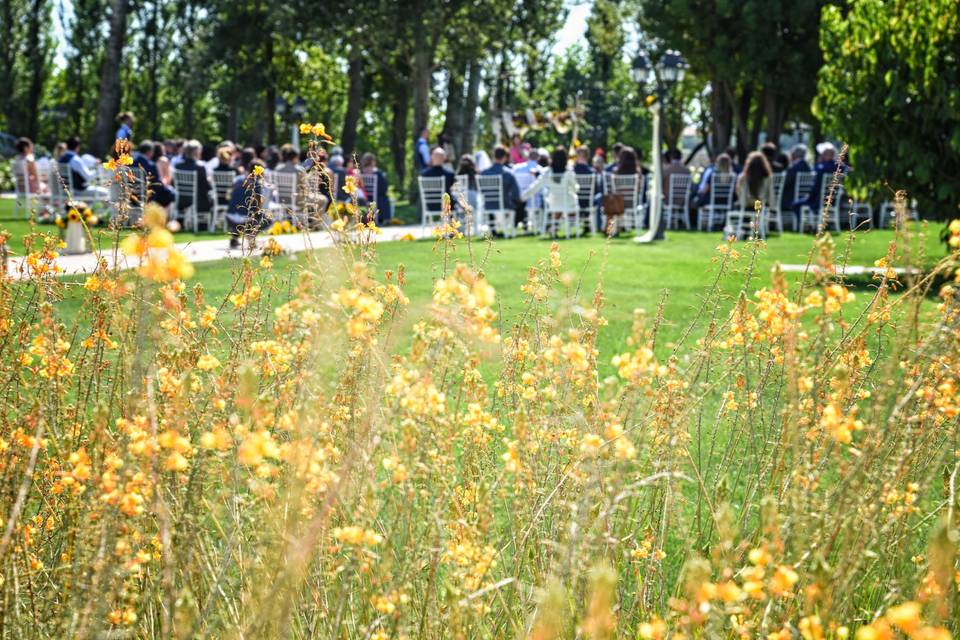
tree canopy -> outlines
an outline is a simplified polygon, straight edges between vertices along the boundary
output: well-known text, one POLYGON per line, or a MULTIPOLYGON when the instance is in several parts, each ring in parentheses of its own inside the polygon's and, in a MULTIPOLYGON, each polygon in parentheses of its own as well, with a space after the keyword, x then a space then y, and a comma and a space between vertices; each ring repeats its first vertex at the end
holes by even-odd
POLYGON ((960 77, 960 2, 956 0, 903 0, 896 2, 861 0, 845 8, 830 7, 824 14, 821 42, 825 63, 820 71, 815 113, 835 136, 850 143, 849 160, 854 169, 849 179, 860 185, 883 189, 904 188, 910 197, 917 199, 922 214, 940 219, 960 217, 960 77))

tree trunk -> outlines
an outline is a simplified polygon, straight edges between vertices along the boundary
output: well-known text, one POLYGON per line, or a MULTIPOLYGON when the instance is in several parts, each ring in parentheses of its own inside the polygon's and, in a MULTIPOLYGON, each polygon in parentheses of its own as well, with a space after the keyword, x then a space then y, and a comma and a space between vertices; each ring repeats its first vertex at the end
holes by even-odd
POLYGON ((409 92, 408 85, 402 81, 395 84, 391 106, 392 116, 390 146, 396 180, 397 189, 402 192, 406 179, 407 144, 408 128, 407 122, 409 111, 409 92))
POLYGON ((764 107, 766 122, 766 137, 768 141, 773 141, 779 145, 779 139, 782 132, 786 113, 785 104, 777 95, 770 92, 765 95, 764 107))
POLYGON ((342 132, 340 138, 340 142, 343 149, 344 156, 348 157, 353 154, 356 146, 357 132, 357 127, 364 100, 364 70, 362 53, 359 46, 354 45, 351 50, 348 71, 349 83, 347 104, 342 132))
POLYGON ((725 82, 717 79, 711 79, 711 117, 712 149, 714 157, 725 150, 729 146, 731 134, 731 110, 726 96, 727 90, 725 82))
POLYGON ((475 59, 470 62, 468 70, 469 76, 464 109, 463 126, 460 144, 461 153, 472 153, 475 135, 476 115, 479 99, 479 90, 482 72, 480 63, 475 59))
MULTIPOLYGON (((466 62, 458 62, 453 64, 449 72, 445 119, 443 130, 453 146, 455 157, 463 152, 462 140, 463 136, 465 99, 464 92, 464 76, 466 72, 466 62)), ((450 158, 454 163, 456 159, 450 158)))
MULTIPOLYGON (((753 123, 751 127, 750 134, 748 151, 759 148, 759 135, 762 129, 765 115, 765 111, 764 107, 767 99, 768 92, 764 90, 757 101, 755 106, 753 106, 753 123)), ((748 104, 748 109, 751 107, 748 104)))
POLYGON ((93 154, 99 156, 109 151, 114 141, 114 130, 115 118, 120 108, 121 98, 120 71, 127 26, 128 0, 113 0, 108 43, 101 68, 98 103, 95 123, 89 146, 93 154))
MULTIPOLYGON (((277 93, 273 70, 274 44, 272 34, 268 34, 265 41, 265 53, 263 63, 264 69, 267 73, 264 75, 265 83, 265 109, 266 139, 269 144, 277 144, 276 113, 276 105, 277 93)), ((264 12, 264 19, 266 19, 266 12, 264 12)))
POLYGON ((146 27, 145 34, 149 43, 149 49, 147 53, 148 84, 147 113, 146 121, 149 125, 147 129, 153 139, 159 138, 159 81, 158 77, 159 45, 158 33, 160 29, 159 20, 160 0, 154 0, 146 27))
POLYGON ((40 45, 40 23, 48 18, 43 13, 44 0, 34 0, 32 13, 29 19, 29 28, 28 45, 30 68, 30 90, 28 100, 26 135, 36 141, 38 130, 38 119, 39 103, 41 96, 45 73, 44 64, 44 53, 40 45))
POLYGON ((412 81, 413 91, 414 126, 418 128, 427 126, 429 118, 429 109, 431 80, 433 69, 432 52, 420 47, 414 54, 413 75, 412 81))

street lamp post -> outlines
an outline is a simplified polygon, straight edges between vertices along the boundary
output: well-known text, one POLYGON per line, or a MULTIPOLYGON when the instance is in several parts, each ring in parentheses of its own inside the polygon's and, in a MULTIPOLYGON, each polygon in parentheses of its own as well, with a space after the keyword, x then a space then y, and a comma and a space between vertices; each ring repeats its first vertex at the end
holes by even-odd
POLYGON ((303 118, 306 113, 307 108, 307 104, 304 98, 298 95, 291 103, 281 96, 276 98, 275 107, 276 113, 280 116, 281 120, 291 128, 291 138, 292 144, 299 149, 299 123, 303 118))
POLYGON ((635 238, 635 242, 647 243, 664 238, 665 222, 662 218, 662 155, 661 124, 662 106, 673 87, 683 79, 687 64, 679 53, 673 50, 668 50, 653 68, 648 58, 641 50, 635 58, 631 70, 632 79, 639 85, 642 94, 646 89, 649 81, 652 80, 653 99, 650 103, 653 128, 653 183, 650 198, 650 222, 648 231, 642 236, 635 238))

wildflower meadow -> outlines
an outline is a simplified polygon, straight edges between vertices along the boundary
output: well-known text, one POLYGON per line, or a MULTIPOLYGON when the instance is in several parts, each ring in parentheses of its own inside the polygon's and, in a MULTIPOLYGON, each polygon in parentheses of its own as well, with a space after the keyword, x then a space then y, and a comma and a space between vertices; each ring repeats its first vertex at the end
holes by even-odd
POLYGON ((434 236, 429 300, 411 307, 406 267, 380 260, 376 227, 357 206, 344 207, 326 227, 336 243, 281 269, 274 241, 235 263, 227 293, 212 297, 195 280, 195 267, 175 248, 162 209, 148 206, 139 230, 115 238, 115 248, 138 262, 131 272, 106 265, 80 280, 58 277, 56 236, 33 231, 19 275, 0 281, 0 636, 19 638, 589 638, 946 639, 957 626, 960 310, 952 281, 958 266, 953 255, 922 271, 909 250, 915 227, 902 220, 871 276, 850 283, 838 269, 855 234, 811 236, 806 270, 798 275, 758 269, 763 240, 720 241, 702 284, 701 304, 682 316, 666 317, 661 306, 634 310, 629 335, 612 349, 598 348, 608 324, 604 276, 610 239, 586 265, 568 262, 562 242, 531 263, 519 287, 520 308, 505 314, 486 272, 498 260, 496 243, 464 236, 445 202, 445 219, 434 236))

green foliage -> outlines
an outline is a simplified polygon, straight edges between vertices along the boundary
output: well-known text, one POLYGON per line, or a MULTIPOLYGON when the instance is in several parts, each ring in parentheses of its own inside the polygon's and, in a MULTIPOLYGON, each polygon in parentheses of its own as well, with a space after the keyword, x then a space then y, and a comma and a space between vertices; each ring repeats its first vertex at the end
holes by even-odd
POLYGON ((711 113, 715 146, 724 148, 735 131, 742 151, 755 147, 760 130, 766 130, 768 138, 777 138, 789 116, 804 117, 808 112, 808 105, 816 90, 816 72, 820 62, 818 39, 821 8, 831 0, 743 0, 736 2, 725 0, 641 0, 640 27, 659 47, 677 49, 682 53, 695 71, 711 82, 711 113))
POLYGON ((816 112, 831 132, 850 145, 850 161, 854 168, 850 177, 856 184, 882 189, 905 188, 909 196, 918 200, 921 214, 940 219, 957 217, 960 198, 960 63, 960 3, 956 0, 904 0, 897 3, 863 0, 851 4, 845 12, 833 6, 824 12, 822 39, 825 63, 820 72, 816 112))

